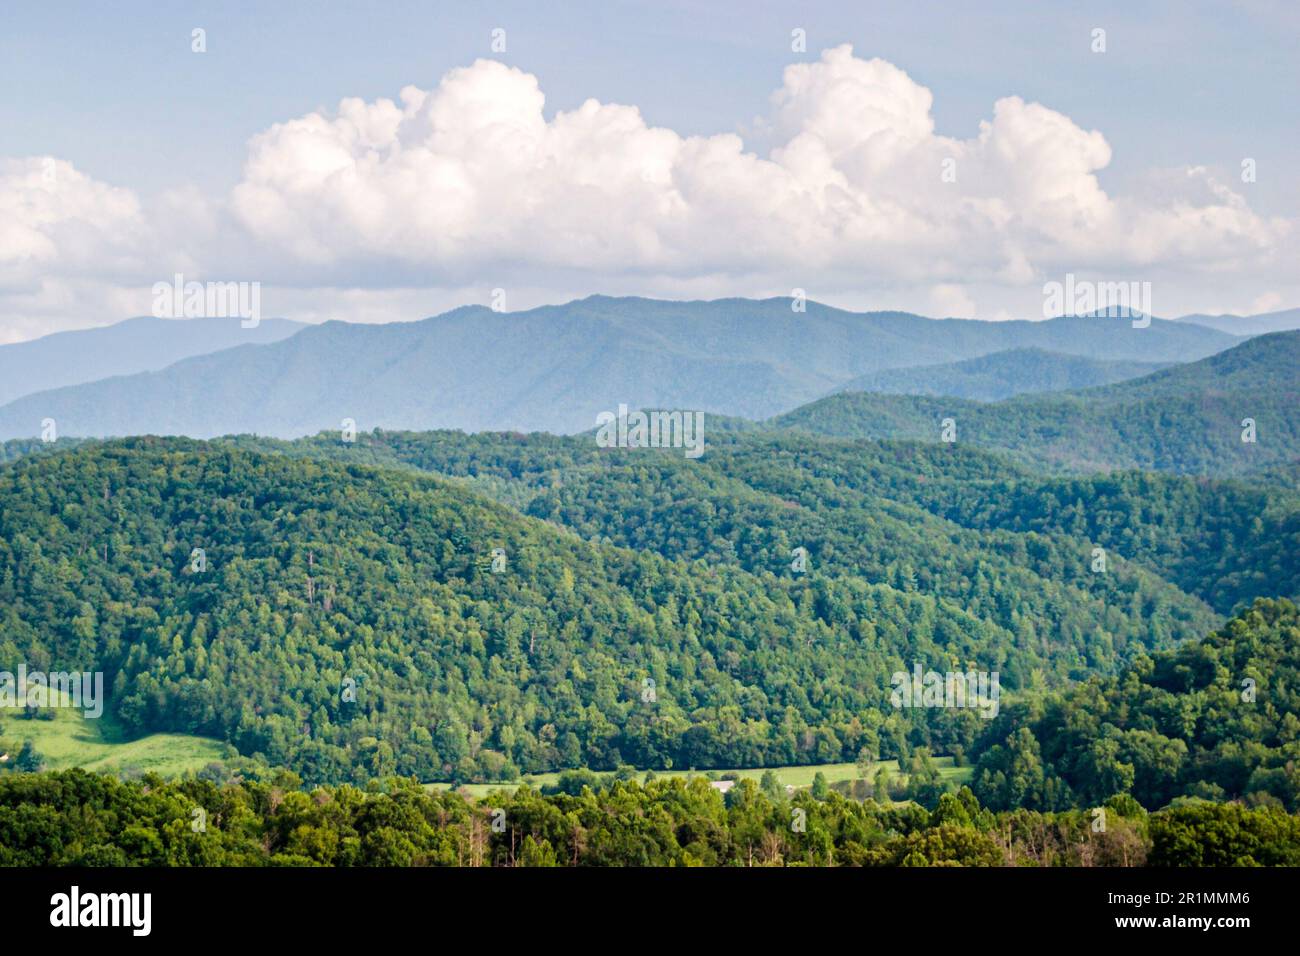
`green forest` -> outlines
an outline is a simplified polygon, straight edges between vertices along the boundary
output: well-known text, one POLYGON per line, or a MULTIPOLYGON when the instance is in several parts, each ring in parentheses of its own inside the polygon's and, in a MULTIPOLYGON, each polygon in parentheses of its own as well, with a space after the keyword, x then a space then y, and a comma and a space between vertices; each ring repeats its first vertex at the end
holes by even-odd
POLYGON ((1162 807, 1178 797, 1239 800, 1296 811, 1300 809, 1300 619, 1294 602, 1261 600, 1208 638, 1136 662, 1119 676, 1093 679, 1064 691, 1018 700, 996 717, 976 748, 977 759, 973 790, 985 805, 995 808, 1053 809, 1099 802, 1115 794, 1129 794, 1146 807, 1162 807))
POLYGON ((472 802, 456 792, 429 794, 409 780, 301 790, 299 779, 283 771, 267 780, 222 780, 216 774, 174 783, 154 777, 128 782, 75 770, 52 774, 0 774, 0 866, 881 866, 1300 866, 1300 819, 1277 808, 1189 800, 1149 814, 1131 798, 1117 797, 1090 811, 1042 812, 1027 809, 998 813, 983 808, 969 789, 941 795, 930 810, 914 802, 892 806, 846 798, 833 791, 820 799, 805 791, 787 800, 744 780, 724 796, 704 781, 606 780, 575 793, 543 794, 528 788, 472 802))
MULTIPOLYGON (((418 795, 397 780, 483 785, 560 771, 568 786, 550 794, 522 787, 512 796, 546 818, 584 814, 585 801, 628 800, 665 824, 653 847, 610 849, 627 861, 937 863, 1029 862, 1015 828, 1054 833, 1049 863, 1110 860, 1088 826, 1092 809, 1113 804, 1125 860, 1163 860, 1194 826, 1289 827, 1298 805, 1295 598, 1300 597, 1300 497, 1289 483, 1127 472, 1075 477, 1038 474, 1008 456, 964 445, 847 439, 736 426, 712 432, 703 459, 644 449, 599 449, 589 435, 378 431, 283 441, 244 436, 207 441, 163 437, 5 444, 0 479, 0 669, 103 671, 113 729, 125 739, 176 733, 230 748, 230 758, 140 795, 141 772, 102 785, 105 802, 202 793, 238 804, 211 817, 243 821, 202 846, 219 861, 351 863, 398 858, 428 862, 586 862, 586 841, 532 829, 507 848, 461 795, 418 795), (677 780, 637 783, 644 772, 891 761, 906 768, 899 781, 749 795, 761 824, 733 820, 733 797, 677 780), (972 708, 891 706, 891 674, 914 668, 999 673, 1003 702, 991 721, 972 708), (402 832, 368 837, 363 820, 315 819, 312 853, 283 834, 277 791, 362 814, 400 812, 402 832), (676 801, 710 806, 715 832, 705 839, 676 817, 676 801), (772 822, 806 796, 813 843, 772 822), (933 771, 930 754, 970 766, 968 791, 933 771)), ((0 714, 5 787, 90 786, 74 772, 50 773, 23 731, 34 711, 0 714)), ((161 824, 138 846, 61 842, 28 851, 68 863, 80 852, 139 863, 138 853, 190 854, 187 834, 161 824)))

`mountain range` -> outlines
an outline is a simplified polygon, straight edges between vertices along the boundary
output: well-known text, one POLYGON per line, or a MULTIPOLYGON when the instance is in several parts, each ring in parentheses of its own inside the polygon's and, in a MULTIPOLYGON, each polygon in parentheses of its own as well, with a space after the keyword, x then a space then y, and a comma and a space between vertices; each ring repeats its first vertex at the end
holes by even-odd
POLYGON ((1037 323, 981 323, 768 302, 663 303, 599 298, 512 316, 467 308, 427 321, 374 327, 333 323, 181 359, 165 367, 23 396, 0 410, 0 426, 57 416, 59 441, 18 438, 0 448, 0 671, 20 664, 105 673, 111 720, 128 736, 162 733, 216 737, 249 766, 289 768, 307 782, 357 782, 396 773, 431 780, 493 782, 566 769, 774 767, 939 753, 978 761, 973 784, 991 805, 1017 806, 1022 767, 1040 808, 1098 802, 1093 784, 1158 803, 1184 793, 1217 798, 1264 791, 1296 804, 1280 737, 1291 725, 1221 720, 1224 679, 1201 680, 1197 706, 1208 722, 1194 733, 1158 692, 1212 670, 1218 646, 1288 671, 1242 634, 1259 623, 1285 650, 1295 608, 1259 601, 1300 596, 1297 389, 1300 330, 1240 338, 1183 321, 1066 318, 1037 323), (915 666, 998 673, 1015 715, 996 724, 964 708, 898 708, 889 698, 892 675, 915 666), (600 445, 590 427, 600 408, 691 405, 711 409, 704 453, 600 445), (1045 699, 1087 714, 1095 691, 1071 687, 1101 679, 1113 728, 1072 720, 1068 734, 1036 708, 1045 699), (181 425, 223 437, 76 438, 77 433, 180 430, 181 425), (985 401, 938 393, 1057 388, 1102 383, 985 401), (924 394, 836 391, 894 379, 924 394), (1218 748, 1217 724, 1266 749, 1218 748), (1224 638, 1175 658, 1167 653, 1226 626, 1224 638), (445 430, 395 430, 406 421, 450 418, 445 430), (338 434, 340 417, 357 418, 355 441, 338 434))
POLYGON ((1246 316, 1231 314, 1210 315, 1206 314, 1192 314, 1181 317, 1178 321, 1195 324, 1236 335, 1257 335, 1272 332, 1300 329, 1300 308, 1246 316))
POLYGON ((107 326, 51 334, 41 338, 0 347, 0 406, 34 392, 76 385, 115 376, 159 370, 185 358, 215 352, 243 344, 265 344, 280 341, 303 329, 305 324, 283 319, 266 319, 251 328, 243 328, 238 318, 209 318, 180 320, 138 317, 107 326))
MULTIPOLYGON (((331 322, 299 330, 274 325, 268 332, 289 335, 278 341, 245 344, 184 358, 160 369, 145 364, 133 373, 31 393, 0 407, 0 438, 36 436, 44 419, 53 417, 63 435, 96 436, 156 433, 206 437, 242 431, 291 438, 354 421, 358 427, 491 429, 572 433, 593 427, 597 414, 620 406, 680 408, 758 420, 790 411, 858 378, 885 370, 950 363, 1013 349, 1040 349, 1103 362, 1188 362, 1224 350, 1241 339, 1200 325, 1155 319, 1144 329, 1118 318, 1066 317, 1040 322, 932 319, 901 312, 852 313, 810 302, 798 313, 789 299, 682 302, 595 296, 565 304, 506 314, 473 305, 418 322, 366 325, 331 322)), ((42 370, 42 362, 30 360, 27 381, 69 381, 42 370)))

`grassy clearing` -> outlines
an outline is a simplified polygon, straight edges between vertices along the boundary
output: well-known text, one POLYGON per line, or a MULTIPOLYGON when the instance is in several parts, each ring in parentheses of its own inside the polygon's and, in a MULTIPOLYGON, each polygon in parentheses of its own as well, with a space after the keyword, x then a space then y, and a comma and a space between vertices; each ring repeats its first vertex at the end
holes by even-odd
POLYGON ((89 771, 118 773, 126 771, 154 772, 166 777, 179 776, 188 771, 195 771, 230 754, 226 744, 212 739, 182 734, 157 734, 130 740, 107 713, 97 719, 86 719, 80 710, 57 708, 53 720, 24 719, 14 710, 0 710, 0 753, 8 751, 11 761, 16 759, 24 741, 30 739, 50 770, 59 770, 79 767, 89 771))
MULTIPOLYGON (((8 751, 11 761, 16 758, 24 740, 30 739, 51 771, 79 767, 88 771, 118 773, 125 771, 154 772, 169 778, 198 770, 209 763, 234 757, 233 750, 218 740, 182 734, 156 734, 131 740, 107 713, 98 719, 86 719, 78 709, 58 708, 53 720, 29 720, 21 718, 16 711, 0 710, 0 754, 8 751)), ((780 785, 802 789, 810 787, 817 772, 822 772, 829 784, 856 779, 859 771, 853 762, 772 768, 780 785)), ((729 774, 759 782, 765 768, 703 771, 687 770, 655 771, 656 777, 688 779, 697 776, 715 780, 729 774)), ((969 781, 970 767, 953 767, 951 757, 933 758, 942 778, 957 785, 969 781)), ((514 791, 521 783, 503 784, 468 784, 463 788, 478 798, 497 790, 514 791)), ((527 775, 521 780, 536 788, 557 782, 560 773, 527 775)), ((876 766, 886 768, 891 780, 899 776, 897 761, 884 761, 876 766)), ((430 790, 446 790, 449 783, 425 784, 430 790)))
MULTIPOLYGON (((858 771, 854 763, 825 764, 771 768, 781 785, 802 789, 810 787, 817 772, 824 773, 828 784, 857 779, 858 771)), ((727 774, 734 774, 743 779, 760 780, 766 768, 748 769, 697 771, 686 770, 654 771, 657 778, 677 778, 688 779, 694 775, 710 779, 719 779, 727 774)), ((957 785, 966 783, 971 775, 971 767, 954 767, 950 756, 933 758, 943 780, 957 785)), ((477 798, 499 790, 513 792, 520 783, 504 784, 468 784, 463 788, 477 798)), ((556 783, 559 773, 524 775, 522 781, 536 788, 556 783)), ((886 768, 891 780, 899 776, 897 760, 879 762, 876 766, 886 768)), ((427 789, 444 790, 450 786, 445 783, 426 784, 427 789)), ((637 779, 642 779, 645 772, 640 772, 637 779)))

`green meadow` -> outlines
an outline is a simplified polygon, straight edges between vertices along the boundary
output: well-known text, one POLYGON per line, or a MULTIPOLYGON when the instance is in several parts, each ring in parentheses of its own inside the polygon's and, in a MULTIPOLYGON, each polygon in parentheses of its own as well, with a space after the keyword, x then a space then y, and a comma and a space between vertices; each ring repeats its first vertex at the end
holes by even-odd
MULTIPOLYGON (((858 770, 854 762, 819 765, 810 765, 770 768, 777 778, 780 785, 802 789, 811 787, 815 776, 819 771, 825 775, 828 785, 858 779, 858 770)), ((711 780, 718 780, 728 775, 759 781, 768 768, 748 768, 701 771, 689 770, 654 771, 656 778, 676 778, 689 779, 696 776, 711 780)), ((477 798, 499 790, 512 792, 524 783, 536 788, 557 782, 560 773, 524 775, 520 783, 496 784, 468 784, 461 787, 477 798)), ((966 783, 971 775, 971 767, 954 767, 952 757, 933 758, 942 779, 955 785, 966 783)), ((900 776, 897 760, 877 762, 875 769, 884 768, 892 781, 900 776)), ((451 786, 446 783, 425 784, 427 789, 443 790, 451 786)), ((646 771, 639 771, 636 779, 643 779, 646 771)))
POLYGON ((60 770, 79 767, 89 771, 119 773, 131 771, 154 772, 166 777, 179 776, 188 771, 197 771, 209 763, 233 755, 226 744, 212 739, 182 734, 161 733, 130 740, 107 713, 96 719, 86 719, 80 710, 60 708, 52 710, 53 720, 26 719, 16 710, 0 709, 0 754, 8 753, 10 762, 16 759, 25 740, 31 740, 49 770, 60 770))
MULTIPOLYGON (((10 762, 16 759, 24 741, 30 739, 50 771, 77 767, 97 773, 152 772, 168 778, 199 770, 210 763, 236 756, 229 746, 217 740, 192 735, 161 733, 130 740, 109 714, 89 720, 74 708, 53 709, 54 719, 25 719, 16 711, 0 710, 0 754, 8 753, 10 762)), ((772 768, 780 785, 801 789, 810 788, 817 773, 822 772, 830 785, 858 778, 858 770, 854 762, 772 768)), ((656 777, 689 779, 696 776, 715 781, 729 775, 758 782, 767 769, 750 768, 702 771, 690 770, 654 771, 656 777)), ((515 791, 523 782, 535 788, 558 782, 559 772, 524 776, 520 782, 501 784, 467 784, 461 788, 477 798, 498 790, 515 791)), ((970 767, 954 767, 951 757, 933 758, 942 778, 957 785, 969 781, 970 767)), ((900 776, 897 761, 882 761, 875 766, 886 770, 891 780, 900 776)), ((450 785, 446 783, 429 783, 427 790, 446 790, 450 785)))

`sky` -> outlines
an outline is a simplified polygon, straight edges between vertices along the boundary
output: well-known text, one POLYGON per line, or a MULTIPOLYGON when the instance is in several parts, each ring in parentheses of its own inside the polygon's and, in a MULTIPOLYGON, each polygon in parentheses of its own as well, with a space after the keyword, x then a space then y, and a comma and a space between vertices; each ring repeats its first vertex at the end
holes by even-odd
POLYGON ((497 302, 512 310, 599 293, 679 298, 790 295, 794 289, 836 306, 991 319, 1043 317, 1044 285, 1072 276, 1098 282, 1149 282, 1154 314, 1261 312, 1300 306, 1300 107, 1300 5, 1289 2, 957 3, 462 3, 46 3, 0 8, 0 343, 150 313, 154 283, 173 280, 259 283, 263 314, 313 321, 411 321, 464 304, 497 302))

